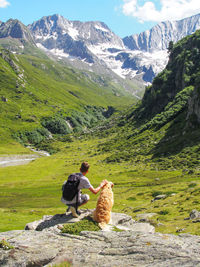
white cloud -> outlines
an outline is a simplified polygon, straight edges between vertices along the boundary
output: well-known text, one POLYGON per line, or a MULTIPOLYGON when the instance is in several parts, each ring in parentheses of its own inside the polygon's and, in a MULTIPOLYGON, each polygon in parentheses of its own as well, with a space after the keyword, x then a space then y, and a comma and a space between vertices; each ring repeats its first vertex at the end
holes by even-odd
POLYGON ((142 5, 140 5, 138 0, 123 0, 124 3, 122 7, 123 11, 124 14, 128 16, 132 16, 138 19, 140 22, 149 21, 157 22, 169 20, 177 20, 194 15, 200 13, 200 1, 198 0, 161 0, 147 1, 142 5), (155 4, 155 2, 159 2, 160 6, 160 8, 158 8, 155 4))
POLYGON ((11 4, 6 0, 0 0, 0 8, 4 8, 8 6, 9 5, 11 4))

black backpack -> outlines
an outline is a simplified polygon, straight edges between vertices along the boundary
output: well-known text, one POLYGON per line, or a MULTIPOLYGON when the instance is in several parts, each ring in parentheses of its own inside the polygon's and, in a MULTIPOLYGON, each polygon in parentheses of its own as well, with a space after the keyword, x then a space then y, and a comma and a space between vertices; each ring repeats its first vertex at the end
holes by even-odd
POLYGON ((79 191, 78 188, 80 181, 80 175, 76 173, 69 175, 67 182, 64 184, 63 189, 63 198, 68 201, 70 201, 77 195, 79 191))

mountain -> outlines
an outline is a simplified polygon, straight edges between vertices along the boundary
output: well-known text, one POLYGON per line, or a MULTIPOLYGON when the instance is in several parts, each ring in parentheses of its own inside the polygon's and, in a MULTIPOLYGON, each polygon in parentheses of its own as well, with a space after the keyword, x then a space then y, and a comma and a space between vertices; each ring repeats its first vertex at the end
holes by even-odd
POLYGON ((198 170, 200 163, 199 151, 200 149, 200 139, 199 135, 200 123, 200 96, 199 92, 200 72, 200 30, 197 30, 195 33, 182 39, 172 46, 167 67, 158 75, 154 79, 152 85, 146 88, 143 99, 136 106, 132 107, 122 115, 121 119, 111 123, 107 128, 111 127, 111 133, 115 132, 118 134, 103 145, 102 150, 107 151, 112 151, 112 155, 107 158, 107 162, 132 161, 132 164, 143 164, 152 168, 174 169, 178 168, 198 170))
POLYGON ((172 41, 175 43, 184 37, 193 33, 200 28, 200 14, 177 21, 168 21, 162 22, 158 24, 151 29, 141 33, 125 37, 123 40, 125 46, 132 50, 140 50, 146 52, 151 52, 149 53, 156 51, 165 50, 169 47, 169 42, 172 41))
POLYGON ((160 23, 151 29, 140 34, 129 36, 122 39, 116 35, 102 22, 90 22, 70 21, 59 15, 44 17, 40 20, 35 22, 29 26, 30 31, 32 32, 38 47, 42 48, 46 52, 59 58, 66 59, 71 64, 83 68, 94 70, 100 73, 107 71, 112 77, 114 72, 119 77, 132 83, 145 83, 152 82, 153 78, 166 66, 168 59, 167 49, 170 41, 176 42, 182 38, 192 33, 200 27, 200 14, 178 21, 169 21, 160 23))
POLYGON ((126 37, 122 39, 112 32, 105 23, 97 21, 84 22, 76 21, 70 21, 60 15, 45 16, 27 27, 16 20, 10 20, 0 25, 0 44, 9 47, 11 51, 16 51, 22 53, 27 53, 23 49, 24 43, 31 45, 34 49, 28 49, 28 54, 32 50, 37 54, 36 49, 37 47, 49 57, 57 61, 61 61, 67 65, 78 69, 96 73, 102 76, 102 80, 106 76, 116 83, 120 84, 124 89, 133 93, 136 97, 140 98, 144 91, 144 85, 151 83, 154 77, 166 66, 168 59, 168 53, 167 49, 170 41, 176 42, 182 38, 191 34, 200 27, 200 14, 178 21, 167 21, 158 24, 151 29, 142 33, 126 37), (16 41, 20 42, 16 50, 16 41))
POLYGON ((144 86, 137 80, 133 82, 124 80, 125 76, 121 74, 120 64, 119 60, 115 60, 113 53, 125 49, 122 39, 120 38, 111 31, 105 23, 96 21, 90 22, 70 21, 59 15, 55 15, 51 16, 48 16, 41 19, 28 26, 34 37, 37 46, 47 53, 51 57, 67 62, 67 64, 80 69, 84 69, 103 75, 111 76, 111 79, 116 81, 123 86, 125 90, 130 91, 139 98, 144 88, 144 86))
POLYGON ((6 38, 10 37, 12 38, 24 40, 33 44, 35 44, 34 41, 33 37, 31 33, 26 26, 21 23, 20 21, 11 19, 6 22, 7 23, 1 22, 0 25, 0 38, 6 38))
MULTIPOLYGON (((184 37, 193 33, 200 28, 200 14, 194 16, 177 21, 170 21, 162 22, 158 24, 151 29, 144 32, 123 38, 124 45, 129 49, 133 51, 140 51, 140 58, 139 56, 128 58, 129 69, 135 70, 140 69, 143 73, 143 80, 147 82, 152 82, 153 78, 166 66, 168 59, 167 49, 171 40, 175 43, 184 37), (135 60, 139 60, 139 65, 135 66, 135 60), (143 60, 139 59, 143 58, 143 60)), ((135 74, 138 75, 138 73, 135 74)))
MULTIPOLYGON (((151 65, 149 62, 153 61, 156 62, 156 57, 160 60, 160 52, 152 59, 150 54, 145 54, 140 51, 132 51, 124 45, 123 40, 116 35, 102 22, 90 22, 70 21, 59 15, 54 15, 52 16, 44 17, 40 20, 28 26, 34 37, 37 46, 45 51, 48 55, 55 56, 60 59, 69 61, 67 63, 80 68, 83 68, 93 70, 99 73, 103 73, 107 72, 112 77, 119 77, 125 81, 127 80, 132 84, 139 84, 141 88, 136 94, 140 97, 140 91, 143 91, 142 82, 151 80, 153 70, 151 65)), ((163 63, 158 63, 157 72, 163 67, 163 63)))

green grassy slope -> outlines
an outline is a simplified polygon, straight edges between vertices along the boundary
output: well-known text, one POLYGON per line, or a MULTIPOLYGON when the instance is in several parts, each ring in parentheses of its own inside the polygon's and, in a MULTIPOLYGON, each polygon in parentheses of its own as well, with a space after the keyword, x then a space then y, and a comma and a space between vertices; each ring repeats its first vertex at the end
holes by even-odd
MULTIPOLYGON (((36 160, 27 165, 2 168, 0 174, 0 231, 16 229, 23 229, 26 223, 39 219, 44 215, 62 213, 66 212, 66 206, 60 202, 61 194, 61 186, 70 173, 78 171, 82 161, 87 160, 91 165, 88 176, 93 186, 97 187, 103 179, 108 179, 114 183, 114 202, 113 211, 127 213, 137 220, 139 220, 138 214, 151 212, 157 214, 149 220, 156 228, 157 231, 170 233, 183 232, 188 232, 192 234, 200 234, 198 223, 193 223, 192 220, 184 220, 189 214, 192 209, 200 209, 199 195, 200 189, 199 177, 195 174, 182 173, 181 171, 160 171, 147 169, 144 163, 139 163, 134 166, 131 162, 121 163, 106 163, 105 160, 111 153, 110 151, 106 152, 100 151, 98 146, 108 140, 108 137, 104 138, 87 138, 83 137, 80 139, 75 139, 69 143, 56 143, 62 151, 49 157, 44 157, 36 160), (165 194, 166 198, 152 202, 155 196, 161 194, 165 194)), ((88 190, 83 190, 90 195, 91 199, 84 208, 95 208, 98 195, 91 194, 88 190)))
MULTIPOLYGON (((106 109, 111 105, 116 109, 121 109, 134 101, 133 97, 119 88, 115 87, 108 81, 103 85, 93 82, 82 73, 45 58, 23 55, 15 55, 5 50, 1 50, 0 65, 0 110, 1 114, 0 119, 0 135, 1 149, 0 154, 4 153, 5 146, 13 142, 12 134, 19 131, 30 130, 41 127, 41 119, 44 117, 52 117, 56 115, 64 118, 69 115, 75 110, 80 112, 80 118, 82 113, 86 113, 86 106, 91 106, 100 107, 106 109)), ((20 147, 19 150, 13 153, 20 152, 20 147)))

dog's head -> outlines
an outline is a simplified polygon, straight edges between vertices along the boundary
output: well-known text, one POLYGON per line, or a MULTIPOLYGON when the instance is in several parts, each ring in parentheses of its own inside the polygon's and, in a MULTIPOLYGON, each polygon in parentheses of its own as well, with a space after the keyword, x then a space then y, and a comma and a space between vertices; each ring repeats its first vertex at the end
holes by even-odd
POLYGON ((106 180, 107 183, 106 184, 104 187, 104 188, 108 188, 113 189, 111 188, 115 185, 111 182, 106 180))

